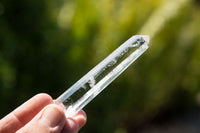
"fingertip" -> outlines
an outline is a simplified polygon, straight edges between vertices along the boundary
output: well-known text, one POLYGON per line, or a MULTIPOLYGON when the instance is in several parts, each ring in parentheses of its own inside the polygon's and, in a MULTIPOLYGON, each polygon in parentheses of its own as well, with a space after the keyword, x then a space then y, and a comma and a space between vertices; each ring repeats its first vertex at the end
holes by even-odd
POLYGON ((79 125, 77 121, 74 119, 69 117, 69 118, 66 119, 66 122, 64 127, 62 131, 62 133, 77 133, 79 129, 79 125))
POLYGON ((42 100, 44 102, 49 103, 47 104, 53 103, 53 100, 51 96, 45 93, 40 93, 36 95, 32 98, 42 100))
POLYGON ((77 133, 85 124, 87 120, 87 118, 86 113, 82 110, 80 111, 76 114, 76 115, 71 118, 70 117, 66 118, 66 123, 62 131, 62 133, 70 132, 71 133, 77 133))
POLYGON ((64 125, 65 121, 65 117, 63 109, 60 106, 53 104, 46 106, 42 112, 40 118, 40 120, 48 125, 48 126, 53 128, 56 127, 62 128, 64 125))
POLYGON ((74 117, 74 118, 77 122, 79 126, 79 129, 83 127, 85 124, 87 120, 87 116, 85 112, 82 110, 80 110, 74 117))

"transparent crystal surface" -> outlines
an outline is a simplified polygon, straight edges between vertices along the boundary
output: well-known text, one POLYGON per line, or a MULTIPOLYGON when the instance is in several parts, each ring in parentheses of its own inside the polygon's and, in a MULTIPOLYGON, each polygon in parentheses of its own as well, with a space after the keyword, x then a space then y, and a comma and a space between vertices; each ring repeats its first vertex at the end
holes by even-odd
POLYGON ((68 118, 69 117, 74 115, 86 105, 95 97, 106 87, 115 79, 142 54, 148 49, 149 37, 150 36, 141 35, 137 35, 132 37, 124 43, 113 52, 101 62, 90 71, 78 81, 59 97, 56 100, 57 103, 62 103, 64 104, 66 108, 65 114, 68 118))

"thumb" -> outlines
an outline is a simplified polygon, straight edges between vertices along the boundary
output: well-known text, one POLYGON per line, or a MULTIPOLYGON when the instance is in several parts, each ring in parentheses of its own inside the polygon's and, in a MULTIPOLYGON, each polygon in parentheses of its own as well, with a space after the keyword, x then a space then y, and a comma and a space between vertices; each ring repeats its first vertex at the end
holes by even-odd
POLYGON ((65 124, 65 116, 62 108, 58 105, 56 105, 52 104, 47 106, 27 124, 24 127, 17 131, 17 133, 60 133, 63 128, 65 124))

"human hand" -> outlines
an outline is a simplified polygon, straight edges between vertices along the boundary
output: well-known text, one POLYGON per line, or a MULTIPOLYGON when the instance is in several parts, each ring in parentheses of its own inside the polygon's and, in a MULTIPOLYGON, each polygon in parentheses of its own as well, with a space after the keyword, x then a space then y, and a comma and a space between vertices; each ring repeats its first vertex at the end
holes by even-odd
POLYGON ((2 119, 0 121, 0 133, 15 133, 13 132, 22 133, 76 133, 78 132, 80 128, 84 126, 86 122, 86 115, 84 111, 79 111, 74 117, 70 118, 66 118, 65 116, 63 107, 53 103, 53 100, 49 95, 45 94, 38 94, 26 102, 9 114, 2 119))

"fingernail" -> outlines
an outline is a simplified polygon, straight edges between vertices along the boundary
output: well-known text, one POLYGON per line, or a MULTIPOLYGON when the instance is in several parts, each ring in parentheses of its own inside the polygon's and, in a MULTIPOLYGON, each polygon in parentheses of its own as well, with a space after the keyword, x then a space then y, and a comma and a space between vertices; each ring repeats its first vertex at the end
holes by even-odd
POLYGON ((63 124, 65 120, 63 113, 57 108, 52 106, 53 107, 47 107, 44 111, 41 116, 41 121, 48 125, 48 126, 53 127, 59 126, 63 124))

